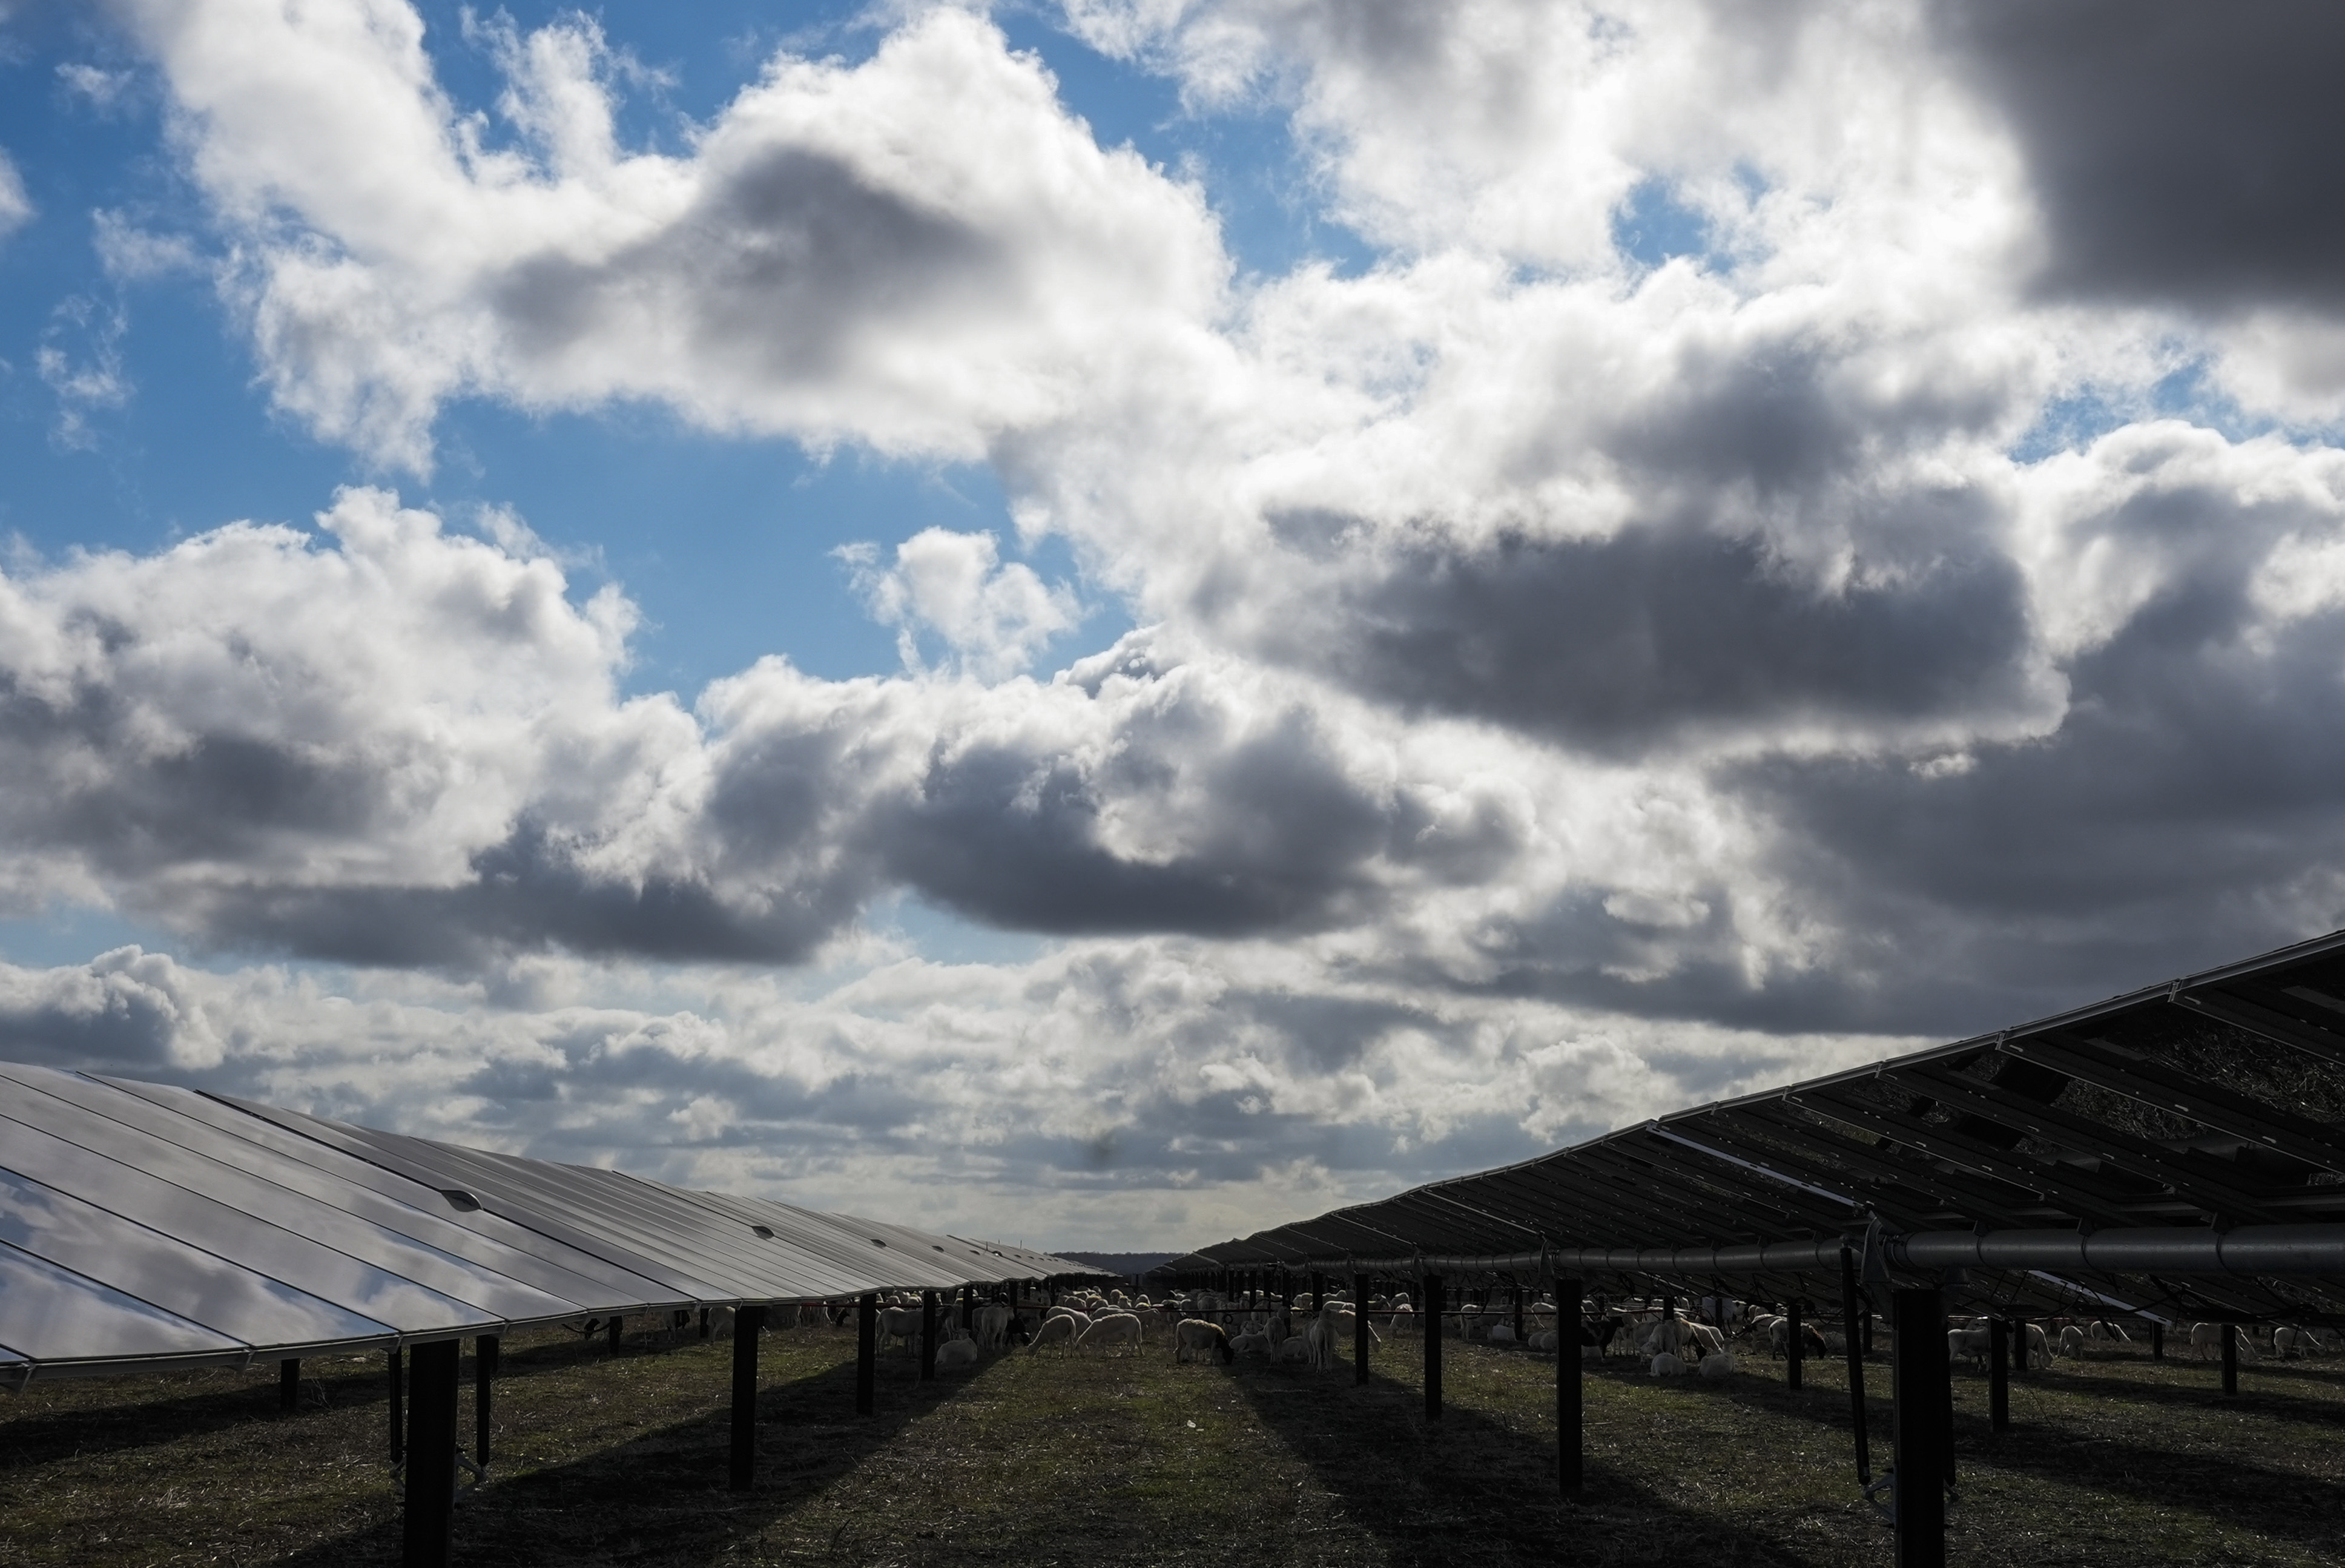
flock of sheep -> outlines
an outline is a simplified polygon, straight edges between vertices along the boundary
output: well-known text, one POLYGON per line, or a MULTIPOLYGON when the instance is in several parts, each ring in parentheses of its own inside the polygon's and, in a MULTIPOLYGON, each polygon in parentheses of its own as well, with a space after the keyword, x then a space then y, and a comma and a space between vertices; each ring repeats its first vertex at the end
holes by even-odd
MULTIPOLYGON (((972 1368, 982 1356, 1022 1345, 1027 1352, 1137 1353, 1152 1341, 1171 1344, 1176 1361, 1249 1358, 1329 1371, 1338 1363, 1337 1349, 1355 1334, 1355 1307, 1345 1290, 1325 1292, 1315 1310, 1307 1295, 1230 1297, 1203 1289, 1158 1300, 1086 1289, 1047 1307, 991 1300, 975 1307, 965 1328, 953 1304, 939 1306, 936 1364, 940 1371, 972 1368)), ((1582 1301, 1577 1337, 1583 1361, 1635 1356, 1652 1376, 1731 1377, 1736 1371, 1735 1351, 1764 1347, 1777 1361, 1788 1354, 1791 1320, 1764 1303, 1705 1297, 1683 1309, 1669 1298, 1582 1301)), ((1554 1354, 1560 1343, 1553 1298, 1525 1298, 1496 1308, 1467 1303, 1441 1314, 1442 1332, 1472 1341, 1554 1354)), ((2024 1368, 2046 1369, 2056 1356, 2080 1359, 2128 1343, 2132 1338, 2119 1322, 2052 1318, 2026 1321, 2024 1368)), ((2327 1354, 2330 1347, 2317 1330, 2300 1325, 2242 1325, 2237 1330, 2237 1354, 2243 1363, 2327 1354)), ((917 1297, 885 1297, 877 1313, 878 1349, 918 1354, 924 1318, 917 1297)), ((1420 1333, 1411 1298, 1406 1291, 1370 1297, 1366 1307, 1371 1341, 1420 1333)), ((1988 1318, 1948 1319, 1947 1349, 1951 1361, 1983 1368, 1991 1350, 1988 1318)), ((852 1324, 853 1308, 812 1304, 769 1310, 770 1326, 852 1324)), ((1842 1330, 1806 1322, 1801 1329, 1803 1357, 1839 1356, 1846 1350, 1842 1330)), ((2188 1329, 2189 1351, 2202 1361, 2220 1355, 2223 1325, 2201 1322, 2188 1329)), ((733 1313, 715 1308, 702 1334, 729 1338, 733 1313)), ((1890 1344, 1890 1326, 1878 1316, 1871 1320, 1866 1348, 1890 1344)), ((667 1331, 680 1337, 691 1331, 690 1315, 678 1312, 667 1331)))

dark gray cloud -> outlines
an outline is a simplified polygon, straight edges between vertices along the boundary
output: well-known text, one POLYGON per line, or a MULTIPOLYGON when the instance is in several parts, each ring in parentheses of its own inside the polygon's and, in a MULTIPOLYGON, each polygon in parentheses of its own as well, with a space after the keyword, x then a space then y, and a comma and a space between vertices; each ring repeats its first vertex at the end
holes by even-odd
POLYGON ((2043 282, 2061 294, 2164 300, 2221 309, 2272 303, 2345 309, 2345 96, 2337 91, 2335 62, 2345 56, 2345 11, 2323 0, 2245 0, 2217 5, 2185 0, 2079 0, 2049 5, 2028 0, 1940 0, 1936 25, 2019 135, 2052 246, 2043 282))
MULTIPOLYGON (((2025 584, 2010 560, 1978 542, 1960 507, 1937 554, 1833 588, 1816 585, 1801 567, 1771 558, 1761 541, 1682 529, 1632 527, 1605 540, 1504 539, 1480 549, 1428 541, 1390 551, 1369 580, 1344 586, 1337 633, 1277 650, 1370 694, 1416 710, 1469 715, 1546 734, 1603 754, 1626 754, 1692 733, 1821 721, 1893 723, 2019 710, 2028 702, 2035 652, 2025 584)), ((1304 624, 1315 632, 1329 624, 1324 615, 1304 624)))
POLYGON ((131 988, 98 991, 93 993, 0 997, 0 1056, 9 1060, 82 1069, 149 1072, 170 1064, 178 1020, 163 998, 131 988))
POLYGON ((651 238, 592 261, 545 254, 521 262, 490 290, 492 302, 521 356, 550 360, 598 338, 611 321, 658 299, 688 335, 690 353, 755 379, 817 379, 838 372, 862 327, 883 320, 896 327, 924 315, 970 309, 1014 281, 1012 262, 994 238, 897 192, 878 188, 847 159, 787 145, 752 146, 712 170, 691 212, 651 238))
POLYGON ((533 824, 524 822, 509 839, 472 857, 470 877, 449 886, 346 885, 307 888, 280 882, 215 883, 197 888, 179 886, 156 910, 208 944, 366 965, 425 966, 469 971, 522 954, 554 949, 594 956, 631 956, 674 961, 797 963, 858 915, 877 885, 867 864, 836 867, 828 877, 815 871, 744 898, 693 875, 614 875, 593 870, 533 824))
POLYGON ((1368 871, 1393 835, 1395 814, 1348 776, 1307 714, 1294 713, 1264 733, 1232 740, 1211 717, 1152 712, 1128 730, 1108 765, 1090 771, 1065 760, 986 747, 932 767, 917 792, 874 819, 869 831, 895 876, 962 912, 996 925, 1061 933, 1159 930, 1227 936, 1323 923, 1338 909, 1356 918, 1370 890, 1368 871), (1207 803, 1174 828, 1179 852, 1160 858, 1119 854, 1103 842, 1101 817, 1177 790, 1207 803))

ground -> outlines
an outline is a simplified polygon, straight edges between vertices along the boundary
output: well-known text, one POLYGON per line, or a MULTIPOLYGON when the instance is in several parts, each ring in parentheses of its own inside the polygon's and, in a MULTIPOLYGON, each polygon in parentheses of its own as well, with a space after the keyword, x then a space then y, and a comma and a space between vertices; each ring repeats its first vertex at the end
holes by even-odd
MULTIPOLYGON (((629 1344, 618 1355, 555 1330, 509 1340, 496 1403, 492 1480, 457 1512, 457 1562, 489 1565, 814 1563, 848 1565, 1365 1564, 1888 1564, 1888 1533, 1856 1495, 1842 1369, 1812 1363, 1799 1394, 1763 1355, 1729 1382, 1656 1381, 1619 1363, 1587 1379, 1589 1484, 1581 1502, 1561 1503, 1553 1490, 1553 1360, 1448 1342, 1446 1419, 1425 1422, 1413 1342, 1386 1347, 1371 1386, 1297 1369, 1176 1365, 1161 1344, 1126 1360, 1013 1354, 926 1386, 901 1358, 883 1361, 877 1417, 853 1416, 853 1335, 807 1328, 765 1337, 758 1489, 724 1491, 729 1346, 629 1344)), ((1963 1564, 2314 1564, 2345 1560, 2345 1360, 2242 1369, 2239 1397, 2221 1398, 2214 1368, 2132 1352, 2014 1381, 2012 1432, 1986 1431, 1985 1380, 1956 1373, 1960 1496, 1952 1512, 1951 1557, 1963 1564)), ((0 1400, 0 1564, 216 1564, 353 1568, 397 1562, 398 1516, 386 1463, 383 1362, 372 1356, 314 1362, 300 1411, 279 1415, 275 1368, 46 1383, 0 1400)))

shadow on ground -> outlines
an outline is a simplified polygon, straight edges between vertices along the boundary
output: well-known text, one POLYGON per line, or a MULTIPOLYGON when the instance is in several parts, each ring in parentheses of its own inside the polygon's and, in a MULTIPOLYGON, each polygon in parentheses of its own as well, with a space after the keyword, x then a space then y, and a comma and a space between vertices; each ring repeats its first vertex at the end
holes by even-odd
MULTIPOLYGON (((726 1491, 730 1411, 723 1406, 565 1463, 493 1482, 459 1506, 454 1528, 456 1561, 513 1568, 625 1562, 635 1559, 708 1561, 807 1503, 893 1440, 905 1426, 958 1393, 965 1384, 882 1376, 873 1417, 852 1415, 856 1365, 849 1360, 810 1375, 760 1390, 758 1485, 747 1493, 726 1491)), ((400 1561, 401 1522, 396 1513, 373 1526, 334 1538, 283 1560, 288 1568, 354 1568, 400 1561)))
MULTIPOLYGON (((2164 1386, 2119 1378, 2065 1372, 2051 1382, 2013 1379, 2013 1428, 1996 1434, 1986 1416, 1988 1391, 1985 1377, 1958 1376, 1954 1434, 1958 1474, 1965 1482, 2001 1472, 2186 1511, 2298 1544, 2336 1551, 2345 1544, 2345 1485, 2279 1464, 2259 1462, 2252 1447, 2202 1445, 2167 1447, 2127 1440, 2106 1423, 2078 1423, 2028 1409, 2028 1395, 2036 1391, 2093 1396, 2165 1409, 2228 1411, 2320 1429, 2340 1424, 2339 1408, 2253 1391, 2228 1399, 2214 1388, 2164 1386)), ((1735 1384, 1732 1395, 1768 1411, 1849 1432, 1846 1390, 1812 1387, 1795 1393, 1771 1382, 1735 1384)), ((1885 1401, 1867 1401, 1875 1468, 1887 1463, 1893 1411, 1885 1401)), ((1869 1394, 1886 1385, 1888 1369, 1868 1366, 1869 1394)))
MULTIPOLYGON (((162 1445, 259 1421, 278 1421, 289 1424, 287 1442, 299 1442, 298 1423, 328 1411, 388 1404, 387 1361, 376 1354, 361 1364, 341 1358, 305 1361, 297 1410, 282 1412, 278 1382, 248 1379, 206 1387, 179 1397, 84 1406, 0 1424, 0 1479, 67 1457, 120 1452, 162 1445)), ((603 1340, 596 1336, 584 1340, 538 1344, 502 1357, 497 1373, 500 1384, 614 1359, 603 1340)), ((618 1354, 622 1360, 680 1350, 689 1340, 672 1346, 630 1342, 618 1354)), ((467 1353, 459 1371, 462 1388, 472 1388, 473 1359, 467 1353)))
POLYGON ((1340 1499, 1349 1517, 1374 1534, 1397 1566, 1440 1568, 1468 1562, 1481 1568, 1537 1564, 1699 1564, 1702 1568, 1799 1568, 1811 1561, 1782 1543, 1683 1510, 1629 1471, 1599 1462, 1586 1464, 1580 1497, 1566 1502, 1558 1492, 1555 1449, 1451 1401, 1438 1422, 1426 1421, 1421 1388, 1378 1377, 1358 1387, 1346 1362, 1333 1376, 1244 1365, 1228 1370, 1261 1421, 1311 1468, 1321 1485, 1340 1499))

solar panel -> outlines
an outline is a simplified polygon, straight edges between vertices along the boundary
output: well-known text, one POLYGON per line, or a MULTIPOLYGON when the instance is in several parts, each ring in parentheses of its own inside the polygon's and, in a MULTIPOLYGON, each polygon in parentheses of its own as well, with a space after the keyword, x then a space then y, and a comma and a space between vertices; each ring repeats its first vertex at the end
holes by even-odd
POLYGON ((142 1365, 266 1359, 485 1333, 538 1322, 695 1306, 817 1300, 1091 1270, 1050 1255, 749 1198, 692 1191, 615 1171, 535 1160, 355 1127, 293 1111, 157 1085, 0 1062, 0 1377, 121 1371, 142 1365))
POLYGON ((2175 1315, 2289 1316, 2345 1321, 2345 932, 2024 1026, 1720 1104, 1683 1110, 1507 1168, 1466 1175, 1201 1249, 1177 1265, 1192 1276, 1229 1269, 1440 1266, 1486 1271, 1598 1267, 1688 1276, 1777 1256, 1837 1259, 1842 1239, 1903 1259, 1903 1238, 1927 1238, 1917 1255, 2002 1259, 1994 1285, 2016 1300, 2090 1300, 2175 1315), (2157 1259, 2157 1270, 2092 1259, 2157 1259))

